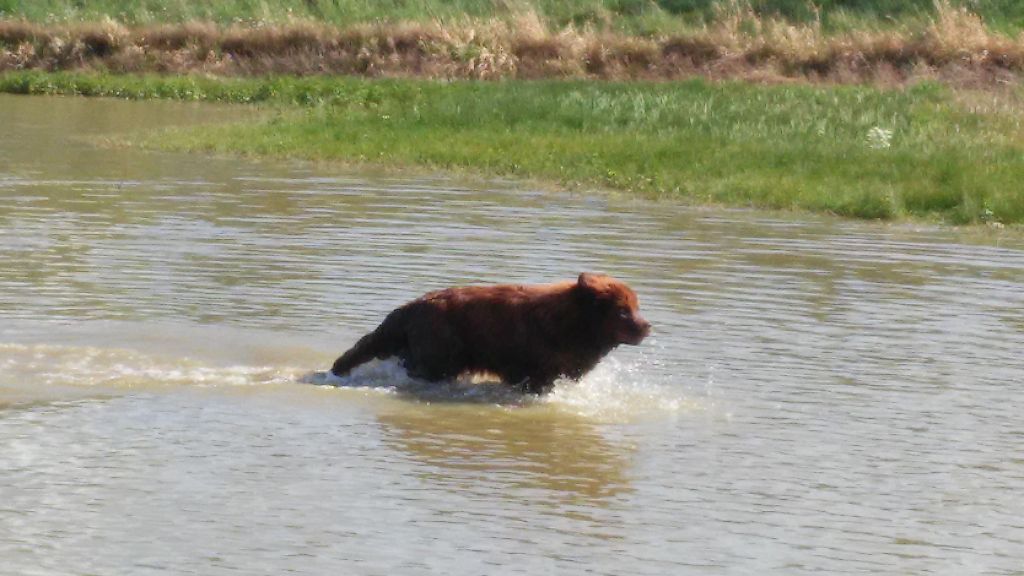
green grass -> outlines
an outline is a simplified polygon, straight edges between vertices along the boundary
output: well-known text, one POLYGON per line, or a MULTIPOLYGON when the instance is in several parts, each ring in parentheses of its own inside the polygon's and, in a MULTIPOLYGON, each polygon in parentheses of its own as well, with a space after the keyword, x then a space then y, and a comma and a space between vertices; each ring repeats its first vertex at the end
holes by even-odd
MULTIPOLYGON (((780 16, 799 23, 819 19, 826 27, 847 28, 854 22, 886 25, 893 19, 922 18, 934 12, 934 0, 713 0, 272 0, 219 0, 213 3, 191 0, 0 0, 0 18, 23 18, 37 22, 69 22, 94 21, 107 17, 129 24, 144 24, 206 20, 224 24, 236 22, 280 22, 295 18, 316 20, 338 25, 377 21, 455 19, 466 17, 502 17, 531 8, 551 23, 561 26, 566 24, 607 26, 631 32, 652 33, 714 19, 724 7, 735 12, 735 5, 748 6, 760 16, 780 16)), ((953 0, 953 5, 966 5, 996 28, 1018 30, 1024 27, 1024 3, 1014 0, 953 0)))
POLYGON ((1001 104, 996 96, 953 92, 932 83, 897 92, 864 87, 761 86, 733 83, 715 85, 700 81, 668 84, 504 81, 488 83, 281 77, 220 80, 181 77, 97 76, 66 74, 19 73, 0 76, 0 91, 274 103, 263 121, 172 131, 148 142, 165 148, 378 164, 387 167, 411 166, 541 179, 572 186, 610 188, 645 195, 678 198, 692 203, 804 210, 873 219, 914 217, 954 222, 1024 223, 1024 138, 1018 106, 1001 104), (880 130, 892 131, 886 148, 880 130))

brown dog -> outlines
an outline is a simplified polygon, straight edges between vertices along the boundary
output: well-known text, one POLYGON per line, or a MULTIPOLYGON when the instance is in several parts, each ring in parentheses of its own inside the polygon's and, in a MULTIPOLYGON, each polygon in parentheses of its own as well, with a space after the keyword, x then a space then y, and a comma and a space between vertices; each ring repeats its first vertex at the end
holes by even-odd
POLYGON ((578 379, 595 366, 600 359, 619 344, 639 344, 650 332, 650 324, 639 315, 637 296, 626 284, 606 275, 582 273, 577 281, 535 286, 504 285, 451 288, 429 293, 392 311, 377 329, 361 338, 354 346, 335 361, 331 371, 339 376, 374 358, 400 357, 409 375, 431 381, 453 378, 465 373, 491 373, 512 384, 524 384, 528 391, 539 394, 549 391, 559 376, 578 379))

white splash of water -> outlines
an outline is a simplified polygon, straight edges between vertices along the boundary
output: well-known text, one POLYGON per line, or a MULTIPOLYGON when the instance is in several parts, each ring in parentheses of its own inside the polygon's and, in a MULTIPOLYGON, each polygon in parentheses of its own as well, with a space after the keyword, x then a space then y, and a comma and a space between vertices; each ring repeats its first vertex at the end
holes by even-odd
POLYGON ((704 410, 702 404, 684 395, 680 389, 652 381, 648 376, 648 363, 643 357, 627 364, 610 356, 578 382, 559 381, 552 393, 545 397, 543 401, 560 409, 567 410, 582 416, 599 420, 626 421, 644 417, 672 415, 685 411, 704 410))
POLYGON ((426 402, 447 403, 485 403, 507 405, 520 405, 531 402, 532 398, 524 395, 515 388, 490 379, 478 377, 466 377, 440 382, 430 382, 410 377, 398 359, 390 359, 381 361, 373 361, 358 367, 346 376, 340 377, 328 372, 315 372, 302 377, 300 381, 311 384, 345 389, 398 395, 426 402))
POLYGON ((393 394, 406 383, 412 380, 397 360, 372 361, 356 368, 347 376, 338 376, 329 371, 317 371, 303 375, 297 381, 319 386, 393 394))
POLYGON ((6 374, 20 381, 49 385, 94 386, 122 386, 133 387, 187 385, 210 386, 240 386, 279 383, 295 381, 295 369, 261 366, 210 366, 189 359, 156 357, 132 350, 74 346, 3 344, 0 349, 6 374))
POLYGON ((607 358, 580 381, 560 380, 550 394, 540 397, 522 393, 519 388, 480 377, 433 383, 409 377, 399 361, 393 359, 369 362, 357 368, 349 375, 339 377, 327 372, 316 372, 302 377, 300 381, 314 385, 373 393, 392 394, 429 403, 487 403, 509 407, 544 406, 597 420, 614 421, 629 421, 641 418, 671 415, 686 411, 702 411, 707 409, 704 403, 690 398, 679 387, 653 381, 649 374, 658 371, 659 349, 655 343, 655 350, 627 363, 612 357, 607 358))
POLYGON ((302 383, 374 394, 395 395, 427 403, 457 403, 492 404, 507 407, 544 406, 599 420, 620 421, 706 409, 701 403, 688 397, 680 387, 651 380, 650 373, 657 373, 656 353, 628 363, 609 357, 580 382, 560 380, 550 394, 540 397, 522 393, 519 388, 481 377, 462 378, 437 384, 409 377, 398 360, 374 361, 361 366, 345 377, 338 377, 328 372, 307 373, 297 368, 241 365, 213 366, 186 358, 154 356, 133 350, 75 346, 0 344, 0 364, 3 368, 3 379, 35 385, 106 386, 137 388, 178 386, 227 387, 302 383))

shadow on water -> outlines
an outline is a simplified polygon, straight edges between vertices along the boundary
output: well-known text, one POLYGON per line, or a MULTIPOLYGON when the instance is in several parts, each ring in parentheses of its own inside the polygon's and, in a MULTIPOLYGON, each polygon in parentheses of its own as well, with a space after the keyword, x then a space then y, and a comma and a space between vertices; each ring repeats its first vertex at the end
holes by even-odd
POLYGON ((419 405, 399 405, 378 414, 386 442, 429 468, 422 476, 448 488, 489 495, 500 494, 509 499, 525 499, 554 506, 569 504, 605 505, 616 496, 632 491, 627 474, 630 448, 605 439, 597 427, 581 417, 540 406, 509 408, 455 403, 426 407, 419 405))
POLYGON ((358 369, 349 377, 340 378, 324 372, 315 372, 299 378, 301 382, 358 391, 382 391, 413 402, 390 403, 378 410, 377 417, 383 428, 385 441, 430 469, 423 476, 448 488, 541 502, 546 500, 535 491, 541 491, 551 496, 550 505, 578 504, 603 505, 616 496, 631 490, 627 474, 630 447, 605 439, 595 421, 567 411, 513 387, 490 381, 479 382, 467 379, 434 383, 409 378, 397 362, 374 362, 358 369))

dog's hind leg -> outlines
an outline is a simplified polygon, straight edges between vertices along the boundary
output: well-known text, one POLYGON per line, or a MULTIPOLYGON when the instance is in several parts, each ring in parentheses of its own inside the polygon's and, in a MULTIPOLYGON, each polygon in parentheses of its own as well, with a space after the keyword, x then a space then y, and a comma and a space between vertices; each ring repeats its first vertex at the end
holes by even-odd
POLYGON ((465 370, 464 345, 459 336, 439 313, 420 315, 410 321, 407 328, 408 350, 403 352, 406 371, 410 376, 430 381, 438 381, 459 376, 465 370))
POLYGON ((391 313, 377 329, 359 339, 355 345, 336 360, 330 371, 337 376, 343 376, 347 374, 354 368, 373 359, 383 359, 401 353, 406 346, 406 337, 404 327, 404 316, 402 308, 391 313))

